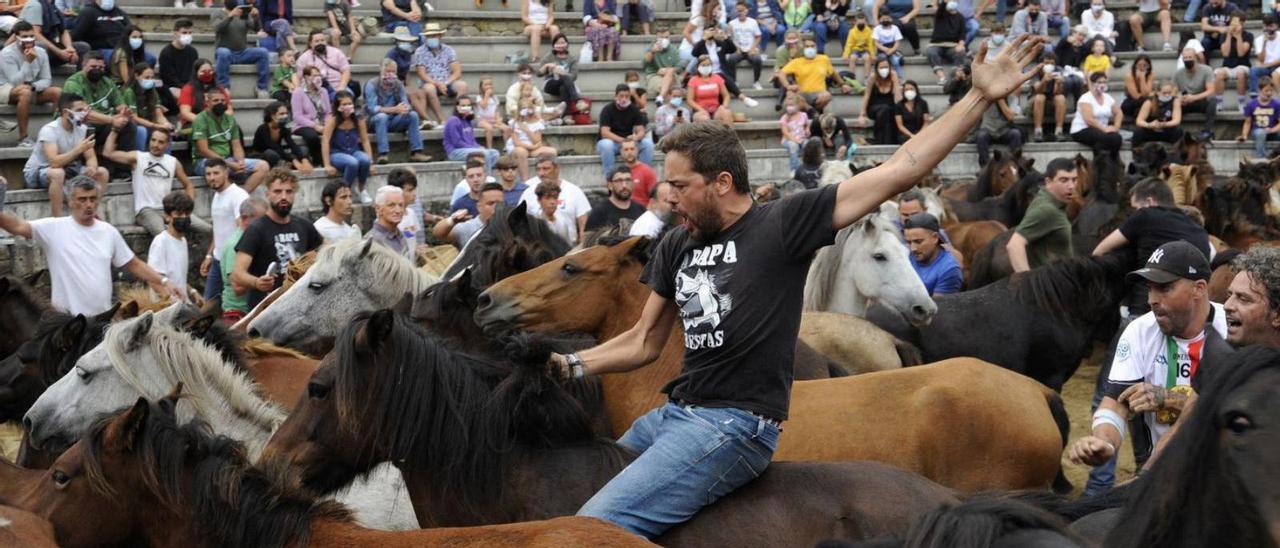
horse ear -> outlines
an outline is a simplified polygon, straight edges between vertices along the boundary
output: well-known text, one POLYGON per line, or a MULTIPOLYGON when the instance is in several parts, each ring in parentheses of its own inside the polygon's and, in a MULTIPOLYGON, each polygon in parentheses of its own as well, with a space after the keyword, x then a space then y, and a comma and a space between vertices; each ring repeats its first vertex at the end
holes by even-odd
POLYGON ((47 273, 47 269, 40 269, 33 273, 28 276, 25 280, 27 284, 34 286, 38 285, 43 276, 47 273))
POLYGON ((115 314, 115 319, 120 320, 133 318, 138 316, 140 312, 140 306, 138 302, 132 300, 119 307, 116 316, 115 314))
POLYGON ((107 310, 95 316, 94 318, 96 322, 109 322, 114 320, 122 305, 120 302, 116 302, 107 310))
POLYGON ((522 201, 508 212, 507 222, 513 234, 522 235, 527 235, 530 229, 528 220, 527 207, 527 202, 522 201))
POLYGON ((202 337, 207 334, 216 319, 215 315, 211 314, 203 314, 184 323, 183 330, 196 337, 202 337))
POLYGON ((150 331, 153 325, 154 316, 152 312, 148 311, 141 315, 134 326, 132 326, 129 335, 129 339, 128 349, 134 349, 140 346, 150 331))
POLYGON ((220 295, 218 295, 206 300, 201 308, 201 313, 214 314, 221 317, 222 311, 222 306, 221 308, 222 299, 220 295))
POLYGON ((76 341, 80 338, 87 328, 87 319, 82 315, 78 314, 67 323, 62 326, 57 332, 54 339, 55 347, 64 352, 70 350, 76 341))
POLYGON ((1188 168, 1188 177, 1191 179, 1198 179, 1198 166, 1193 165, 1188 168))
POLYGON ((394 312, 388 309, 384 309, 376 312, 371 316, 366 325, 366 343, 369 347, 376 348, 380 346, 389 339, 394 325, 394 312))
POLYGON ((367 256, 371 249, 373 243, 373 239, 366 239, 361 248, 359 256, 362 259, 367 256))
POLYGON ((150 405, 145 397, 140 397, 130 409, 116 422, 115 434, 122 448, 129 451, 134 451, 144 434, 146 425, 150 414, 150 405))
POLYGON ((1164 165, 1160 170, 1161 178, 1167 179, 1172 176, 1173 172, 1170 165, 1164 165))

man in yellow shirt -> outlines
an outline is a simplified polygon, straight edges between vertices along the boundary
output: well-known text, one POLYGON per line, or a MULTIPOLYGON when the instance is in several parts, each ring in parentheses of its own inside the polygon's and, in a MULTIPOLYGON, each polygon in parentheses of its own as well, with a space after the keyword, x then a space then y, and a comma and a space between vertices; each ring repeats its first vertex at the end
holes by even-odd
POLYGON ((850 70, 853 74, 854 79, 857 79, 857 67, 859 60, 863 64, 866 74, 871 74, 872 66, 872 61, 875 57, 875 48, 872 38, 872 27, 867 24, 865 13, 860 10, 855 13, 855 23, 850 31, 841 56, 848 60, 850 70))
MULTIPOLYGON (((821 112, 833 97, 827 89, 827 79, 838 76, 828 56, 824 54, 818 54, 816 42, 813 38, 806 38, 803 42, 803 57, 791 60, 782 68, 781 73, 785 77, 790 76, 794 81, 786 83, 786 91, 801 94, 807 102, 821 112)), ((848 85, 841 83, 842 92, 849 93, 850 89, 848 85)))

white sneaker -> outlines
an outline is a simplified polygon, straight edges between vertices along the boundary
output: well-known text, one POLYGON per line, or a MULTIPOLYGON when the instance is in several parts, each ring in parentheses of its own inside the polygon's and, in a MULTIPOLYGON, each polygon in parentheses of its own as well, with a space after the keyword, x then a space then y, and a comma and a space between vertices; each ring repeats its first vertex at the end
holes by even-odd
POLYGON ((177 8, 183 8, 185 7, 185 3, 181 0, 174 0, 174 7, 177 8))
POLYGON ((271 98, 271 94, 268 90, 258 89, 255 93, 256 99, 267 99, 271 98))
POLYGON ((1167 42, 1163 44, 1162 50, 1165 52, 1170 52, 1174 51, 1174 50, 1173 46, 1169 43, 1167 42))
POLYGON ((1144 47, 1140 46, 1137 46, 1135 50, 1138 53, 1144 53, 1145 51, 1144 47))
POLYGON ((754 108, 758 105, 758 101, 750 97, 743 97, 743 103, 750 107, 754 108))
POLYGON ((9 132, 15 131, 19 127, 15 122, 7 120, 0 120, 0 131, 9 132))
POLYGON ((361 203, 367 205, 373 202, 366 189, 362 189, 358 194, 359 199, 361 203))
POLYGON ((757 91, 759 91, 763 90, 763 86, 758 82, 753 83, 753 89, 757 91))
POLYGON ((29 137, 23 139, 18 143, 17 147, 28 148, 34 148, 35 144, 35 141, 29 137))

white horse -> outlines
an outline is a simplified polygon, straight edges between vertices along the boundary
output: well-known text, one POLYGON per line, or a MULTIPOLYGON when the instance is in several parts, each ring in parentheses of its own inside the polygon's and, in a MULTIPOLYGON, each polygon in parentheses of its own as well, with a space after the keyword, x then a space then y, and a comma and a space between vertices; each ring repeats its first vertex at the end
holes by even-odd
MULTIPOLYGON (((74 368, 45 391, 24 418, 35 447, 69 446, 102 417, 110 416, 142 397, 154 400, 167 395, 180 381, 184 391, 175 412, 182 424, 198 418, 209 424, 214 432, 244 443, 251 459, 256 459, 277 427, 286 419, 286 411, 263 397, 252 380, 223 359, 216 349, 169 324, 171 310, 184 305, 176 304, 158 314, 147 312, 137 318, 116 322, 107 329, 102 343, 81 357, 74 368)), ((383 463, 364 480, 358 479, 336 498, 354 509, 359 523, 376 529, 397 530, 420 528, 402 478, 394 465, 383 463)))
POLYGON ((415 267, 402 256, 381 245, 376 245, 370 240, 346 240, 321 249, 315 263, 299 280, 248 325, 250 335, 267 338, 277 345, 301 348, 318 340, 332 339, 357 313, 392 307, 406 295, 416 296, 439 280, 415 267))

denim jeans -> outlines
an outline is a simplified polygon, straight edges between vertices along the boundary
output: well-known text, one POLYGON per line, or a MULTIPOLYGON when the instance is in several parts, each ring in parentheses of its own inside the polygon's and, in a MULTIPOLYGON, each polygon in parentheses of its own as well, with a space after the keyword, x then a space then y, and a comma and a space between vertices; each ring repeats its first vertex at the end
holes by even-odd
POLYGON ((359 184, 364 186, 369 176, 372 162, 368 155, 362 150, 358 150, 351 153, 331 152, 330 157, 330 162, 340 173, 344 181, 349 185, 359 184))
POLYGON ((764 23, 759 23, 761 34, 761 40, 760 50, 763 54, 771 42, 776 46, 782 46, 784 35, 788 27, 782 21, 778 20, 775 32, 770 32, 764 23))
POLYGON ((793 173, 800 164, 800 154, 802 145, 803 144, 788 140, 784 140, 783 144, 789 155, 789 170, 793 173))
POLYGON ((779 429, 746 411, 732 408, 709 408, 668 403, 640 417, 618 441, 620 445, 640 453, 639 457, 610 481, 579 510, 578 515, 595 517, 612 522, 634 533, 651 539, 693 516, 696 512, 754 479, 768 467, 777 443, 779 429))
POLYGON ((829 38, 838 38, 839 49, 843 50, 843 47, 847 39, 851 27, 847 20, 842 19, 836 32, 836 36, 830 36, 832 33, 825 21, 814 21, 812 26, 815 36, 817 49, 819 54, 825 54, 826 44, 829 38))
POLYGON ((1256 158, 1263 159, 1267 158, 1266 149, 1266 143, 1269 141, 1280 141, 1280 133, 1267 133, 1266 128, 1254 127, 1251 131, 1251 135, 1254 145, 1254 149, 1256 158))
POLYGON ((203 298, 207 300, 216 297, 221 297, 224 289, 220 261, 215 258, 212 260, 205 283, 203 298))
POLYGON ((269 90, 270 79, 269 56, 267 50, 259 47, 249 47, 242 51, 233 51, 227 48, 216 48, 215 57, 215 72, 218 85, 227 88, 231 87, 230 74, 231 64, 256 64, 258 73, 257 84, 257 90, 269 90))
POLYGON ((407 133, 409 141, 409 151, 414 152, 421 152, 423 147, 419 124, 419 117, 415 112, 411 111, 405 114, 391 115, 384 113, 379 113, 372 116, 369 122, 376 135, 376 150, 379 155, 384 155, 389 152, 388 131, 407 133))
POLYGON ((971 17, 966 19, 965 24, 965 38, 964 38, 967 51, 977 51, 972 49, 972 43, 981 29, 981 25, 976 18, 971 17))
MULTIPOLYGON (((602 162, 603 172, 606 179, 610 176, 615 164, 617 155, 620 145, 609 139, 600 139, 597 143, 597 150, 602 162)), ((649 165, 653 164, 654 144, 651 138, 647 134, 644 139, 637 143, 638 147, 638 155, 639 161, 649 165)))
POLYGON ((1063 15, 1054 15, 1048 17, 1048 24, 1051 29, 1056 28, 1058 29, 1060 38, 1064 38, 1069 35, 1071 27, 1070 19, 1063 15))
POLYGON ((449 161, 465 161, 467 155, 476 152, 483 152, 485 156, 486 172, 492 172, 494 166, 499 156, 499 152, 495 149, 490 149, 479 147, 467 148, 455 149, 447 154, 449 161))
POLYGON ((1256 66, 1250 68, 1248 84, 1248 89, 1250 94, 1256 96, 1259 90, 1259 84, 1261 79, 1270 77, 1275 68, 1273 67, 1264 67, 1256 66))

